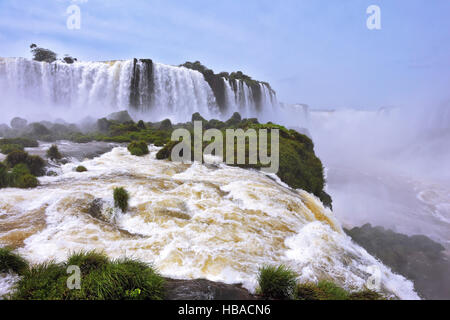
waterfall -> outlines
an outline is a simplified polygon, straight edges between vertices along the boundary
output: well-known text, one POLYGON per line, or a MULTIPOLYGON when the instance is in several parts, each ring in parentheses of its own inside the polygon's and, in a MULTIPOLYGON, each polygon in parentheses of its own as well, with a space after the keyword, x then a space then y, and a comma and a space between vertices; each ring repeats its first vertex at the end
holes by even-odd
POLYGON ((188 121, 193 113, 199 112, 206 118, 216 118, 224 120, 234 112, 240 112, 243 117, 257 117, 264 112, 278 106, 274 92, 264 84, 250 86, 244 81, 223 79, 226 104, 225 108, 219 108, 214 92, 201 73, 187 68, 166 65, 147 60, 133 60, 102 62, 77 62, 71 65, 61 61, 53 63, 38 62, 20 58, 0 58, 0 94, 2 98, 0 102, 1 120, 8 121, 13 117, 18 116, 37 120, 61 118, 74 121, 87 117, 99 118, 116 111, 127 110, 136 118, 152 121, 159 121, 169 117, 172 121, 188 121))

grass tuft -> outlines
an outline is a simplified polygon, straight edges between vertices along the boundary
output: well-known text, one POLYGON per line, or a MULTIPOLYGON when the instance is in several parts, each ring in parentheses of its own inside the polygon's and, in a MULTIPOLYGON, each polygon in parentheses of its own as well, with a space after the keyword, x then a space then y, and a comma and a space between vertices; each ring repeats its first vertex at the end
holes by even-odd
POLYGON ((122 187, 118 188, 115 188, 113 192, 115 207, 121 208, 122 212, 126 212, 128 209, 129 194, 126 189, 125 189, 122 187))
POLYGON ((259 286, 259 290, 260 294, 266 298, 273 299, 293 299, 295 295, 296 281, 297 276, 295 272, 283 265, 277 267, 271 266, 265 266, 260 269, 258 279, 259 286))
POLYGON ((0 273, 7 273, 12 272, 20 275, 27 271, 28 265, 27 261, 19 255, 13 252, 13 250, 8 248, 0 248, 0 273))

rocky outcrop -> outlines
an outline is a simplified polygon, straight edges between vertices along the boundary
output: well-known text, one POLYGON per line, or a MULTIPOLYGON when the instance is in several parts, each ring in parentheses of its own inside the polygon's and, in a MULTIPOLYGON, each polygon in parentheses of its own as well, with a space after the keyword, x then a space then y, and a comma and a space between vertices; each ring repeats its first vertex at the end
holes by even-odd
POLYGON ((166 279, 165 288, 166 290, 165 299, 170 300, 256 300, 258 296, 255 296, 250 293, 240 285, 231 285, 218 282, 214 282, 202 279, 190 280, 184 280, 166 279))
POLYGON ((424 299, 450 299, 450 278, 448 274, 450 267, 449 257, 445 253, 445 248, 440 244, 423 235, 419 235, 409 236, 401 234, 379 227, 372 227, 369 223, 361 227, 357 227, 350 230, 345 230, 348 235, 357 243, 367 250, 370 254, 378 258, 386 265, 392 268, 393 271, 400 274, 413 281, 417 291, 424 299))

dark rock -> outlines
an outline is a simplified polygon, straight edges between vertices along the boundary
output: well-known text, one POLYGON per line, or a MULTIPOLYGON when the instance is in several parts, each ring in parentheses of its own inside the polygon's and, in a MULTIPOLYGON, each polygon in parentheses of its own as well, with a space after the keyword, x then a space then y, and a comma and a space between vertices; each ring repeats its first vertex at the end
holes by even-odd
POLYGON ((99 198, 95 198, 90 204, 86 212, 94 218, 101 220, 105 220, 105 219, 102 213, 103 207, 105 202, 101 199, 99 198))
POLYGON ((214 282, 202 279, 192 280, 182 280, 166 279, 166 285, 165 283, 166 293, 165 299, 170 300, 245 300, 255 300, 258 298, 251 294, 240 285, 230 285, 222 283, 214 282))
POLYGON ((445 253, 445 248, 440 244, 423 235, 408 236, 385 229, 382 227, 372 227, 369 223, 361 227, 358 227, 345 231, 353 240, 367 250, 371 255, 375 256, 394 271, 413 281, 416 289, 420 296, 426 299, 450 299, 450 278, 448 274, 450 267, 449 257, 445 253))

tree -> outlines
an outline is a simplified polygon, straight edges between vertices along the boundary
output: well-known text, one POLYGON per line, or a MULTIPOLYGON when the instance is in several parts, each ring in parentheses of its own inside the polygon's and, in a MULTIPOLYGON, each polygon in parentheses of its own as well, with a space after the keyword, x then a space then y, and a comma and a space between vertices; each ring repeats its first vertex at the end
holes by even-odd
POLYGON ((38 47, 35 43, 30 46, 31 52, 33 55, 33 60, 40 62, 44 62, 51 63, 56 61, 57 59, 57 54, 51 50, 38 47))

